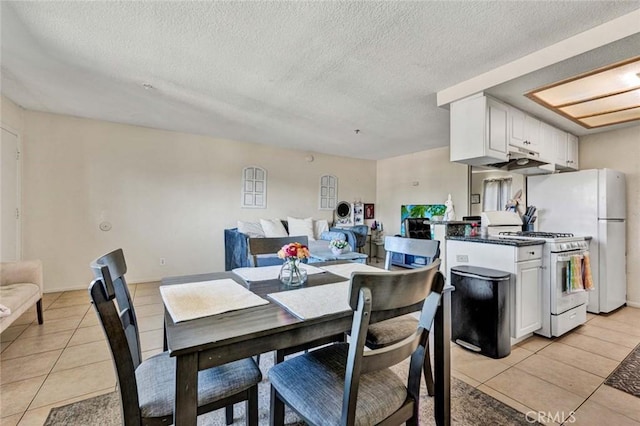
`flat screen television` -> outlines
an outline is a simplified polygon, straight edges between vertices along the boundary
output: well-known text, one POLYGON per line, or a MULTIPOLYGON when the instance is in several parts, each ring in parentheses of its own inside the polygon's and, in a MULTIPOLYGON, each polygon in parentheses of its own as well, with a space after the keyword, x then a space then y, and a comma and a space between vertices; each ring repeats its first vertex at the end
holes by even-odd
POLYGON ((434 216, 443 216, 447 207, 443 204, 414 204, 410 205, 401 205, 401 235, 406 237, 404 226, 404 220, 407 218, 425 218, 430 219, 434 216))

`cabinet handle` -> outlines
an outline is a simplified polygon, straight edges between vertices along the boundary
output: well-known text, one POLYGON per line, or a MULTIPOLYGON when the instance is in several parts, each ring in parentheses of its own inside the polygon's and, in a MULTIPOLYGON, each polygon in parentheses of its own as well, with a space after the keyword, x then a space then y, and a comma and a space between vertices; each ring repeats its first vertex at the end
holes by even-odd
POLYGON ((535 255, 535 253, 536 252, 532 251, 528 253, 531 255, 535 255))

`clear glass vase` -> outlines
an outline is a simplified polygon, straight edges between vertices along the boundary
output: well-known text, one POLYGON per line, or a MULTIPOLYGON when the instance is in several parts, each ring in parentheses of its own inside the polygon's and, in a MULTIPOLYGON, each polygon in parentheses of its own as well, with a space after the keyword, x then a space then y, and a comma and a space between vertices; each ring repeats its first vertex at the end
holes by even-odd
POLYGON ((289 259, 284 262, 281 268, 279 275, 279 280, 284 284, 291 287, 295 287, 303 285, 307 280, 307 271, 300 267, 300 259, 289 259))

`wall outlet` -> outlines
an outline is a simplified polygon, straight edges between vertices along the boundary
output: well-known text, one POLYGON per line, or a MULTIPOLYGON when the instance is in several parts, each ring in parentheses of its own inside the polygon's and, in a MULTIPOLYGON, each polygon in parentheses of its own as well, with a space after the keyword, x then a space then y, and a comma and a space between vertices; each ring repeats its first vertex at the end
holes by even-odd
POLYGON ((166 264, 166 259, 162 257, 160 259, 160 264, 161 266, 165 266, 166 264))
POLYGON ((456 255, 456 261, 459 262, 469 262, 469 260, 468 255, 456 255))

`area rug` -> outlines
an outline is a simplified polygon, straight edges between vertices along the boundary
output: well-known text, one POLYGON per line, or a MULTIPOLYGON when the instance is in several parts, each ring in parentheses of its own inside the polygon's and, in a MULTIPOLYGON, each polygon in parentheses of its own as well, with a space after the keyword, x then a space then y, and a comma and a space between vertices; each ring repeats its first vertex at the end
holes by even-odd
MULTIPOLYGON (((490 425, 525 425, 538 424, 532 419, 527 419, 525 415, 467 384, 452 377, 451 382, 451 424, 463 426, 490 425)), ((98 425, 104 426, 121 425, 120 396, 118 391, 52 409, 44 426, 66 426, 75 425, 79 426, 98 425)), ((268 359, 261 362, 261 368, 265 377, 259 385, 259 425, 269 425, 269 406, 270 390, 266 372, 271 365, 268 359)), ((433 414, 433 398, 428 396, 423 383, 421 392, 420 411, 420 425, 434 425, 433 414)), ((225 426, 224 409, 198 417, 198 426, 225 426)), ((234 406, 234 424, 245 425, 244 403, 234 406)), ((285 419, 286 425, 304 425, 295 414, 287 409, 285 419)), ((400 377, 406 377, 407 362, 393 368, 400 377)), ((270 358, 268 355, 261 358, 270 358)))
POLYGON ((640 398, 640 345, 637 345, 631 352, 605 381, 605 384, 640 398))

